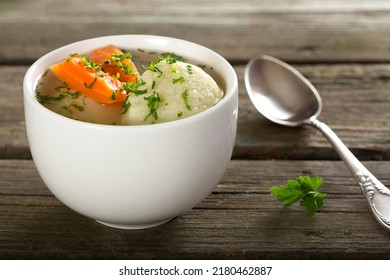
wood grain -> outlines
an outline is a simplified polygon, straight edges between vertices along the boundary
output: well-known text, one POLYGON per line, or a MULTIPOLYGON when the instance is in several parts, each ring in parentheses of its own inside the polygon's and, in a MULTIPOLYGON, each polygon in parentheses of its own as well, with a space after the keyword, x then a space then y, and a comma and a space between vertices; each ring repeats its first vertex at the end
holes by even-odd
MULTIPOLYGON (((196 207, 164 225, 152 229, 137 231, 118 230, 105 227, 70 210, 51 195, 40 178, 32 162, 28 160, 1 160, 0 165, 0 216, 0 259, 194 259, 362 259, 366 258, 385 259, 390 257, 390 237, 374 220, 359 189, 341 162, 311 161, 232 161, 222 181, 211 195, 196 207), (325 182, 321 190, 328 194, 324 207, 315 216, 307 217, 299 206, 284 207, 274 201, 268 192, 270 186, 284 184, 286 180, 303 174, 316 174, 323 177, 325 182)), ((390 183, 389 162, 366 162, 367 166, 385 183, 390 183)))
POLYGON ((303 0, 299 1, 284 0, 279 2, 271 1, 238 0, 222 1, 161 1, 103 1, 87 0, 82 2, 73 0, 67 1, 41 1, 1 1, 0 6, 0 37, 5 39, 0 41, 0 60, 4 63, 22 63, 31 62, 51 50, 72 42, 93 37, 117 34, 153 34, 180 38, 190 40, 213 49, 232 61, 246 61, 252 56, 264 53, 276 56, 288 61, 390 61, 390 21, 390 6, 387 1, 380 0, 370 1, 356 0, 345 2, 329 0, 325 6, 322 1, 303 0))
POLYGON ((243 79, 245 63, 252 57, 261 54, 273 55, 291 63, 315 85, 322 96, 324 107, 320 119, 329 125, 360 160, 386 185, 390 185, 390 102, 390 3, 386 0, 357 0, 341 1, 303 0, 214 0, 169 0, 99 1, 53 0, 19 1, 4 0, 0 2, 0 114, 0 259, 390 259, 390 235, 375 222, 358 187, 347 169, 321 134, 310 127, 291 129, 272 124, 257 112, 248 98, 243 79), (233 64, 239 79, 239 108, 238 131, 232 160, 220 184, 202 203, 164 225, 147 230, 129 231, 108 228, 78 214, 66 207, 50 193, 37 172, 31 157, 25 129, 22 88, 23 77, 28 68, 37 58, 58 47, 83 39, 114 34, 152 34, 182 38, 201 44, 218 52, 233 64), (269 195, 269 188, 300 175, 319 175, 326 181, 322 189, 327 195, 325 204, 315 216, 307 217, 299 206, 283 207, 269 195))

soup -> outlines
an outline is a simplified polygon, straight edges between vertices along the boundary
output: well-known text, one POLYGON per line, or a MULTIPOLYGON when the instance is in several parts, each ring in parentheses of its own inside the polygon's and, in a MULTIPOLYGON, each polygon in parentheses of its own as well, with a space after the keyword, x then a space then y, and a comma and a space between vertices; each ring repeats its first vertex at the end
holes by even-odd
POLYGON ((188 117, 199 113, 213 106, 223 98, 223 90, 211 76, 216 76, 212 68, 188 63, 185 58, 169 53, 158 54, 152 51, 138 50, 131 50, 131 52, 121 52, 113 46, 106 46, 85 55, 77 54, 72 54, 43 73, 36 85, 36 98, 45 107, 61 115, 74 119, 93 123, 117 125, 134 125, 151 124, 172 121, 188 117))

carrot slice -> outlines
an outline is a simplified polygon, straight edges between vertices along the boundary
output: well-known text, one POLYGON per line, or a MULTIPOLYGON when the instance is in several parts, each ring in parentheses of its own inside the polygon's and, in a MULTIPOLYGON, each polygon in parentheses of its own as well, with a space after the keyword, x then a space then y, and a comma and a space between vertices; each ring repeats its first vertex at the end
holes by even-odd
POLYGON ((112 45, 109 45, 104 47, 93 50, 88 56, 88 59, 93 61, 102 68, 102 70, 110 75, 114 76, 118 76, 118 79, 123 82, 135 82, 139 76, 137 69, 131 59, 130 53, 125 54, 120 50, 116 47, 112 45))
POLYGON ((59 63, 51 66, 51 69, 54 73, 62 82, 66 82, 72 89, 76 90, 89 97, 103 104, 110 104, 125 101, 127 95, 125 91, 122 90, 122 83, 117 79, 104 73, 92 62, 87 61, 83 55, 76 54, 59 63))

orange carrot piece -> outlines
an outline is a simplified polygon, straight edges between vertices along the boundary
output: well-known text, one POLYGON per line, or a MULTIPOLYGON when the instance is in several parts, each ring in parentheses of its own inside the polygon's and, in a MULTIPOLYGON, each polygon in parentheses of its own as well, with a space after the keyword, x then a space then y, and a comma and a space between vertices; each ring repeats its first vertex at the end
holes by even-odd
POLYGON ((103 104, 110 104, 124 101, 126 98, 126 92, 122 90, 122 83, 117 79, 104 73, 100 70, 89 67, 84 63, 81 55, 76 54, 59 63, 51 66, 51 69, 54 73, 62 82, 66 82, 71 88, 103 104))
POLYGON ((116 47, 112 45, 109 45, 104 47, 93 50, 88 56, 88 59, 93 61, 102 68, 102 70, 110 75, 115 76, 119 75, 118 79, 123 82, 135 82, 139 76, 137 69, 132 61, 129 57, 116 47))

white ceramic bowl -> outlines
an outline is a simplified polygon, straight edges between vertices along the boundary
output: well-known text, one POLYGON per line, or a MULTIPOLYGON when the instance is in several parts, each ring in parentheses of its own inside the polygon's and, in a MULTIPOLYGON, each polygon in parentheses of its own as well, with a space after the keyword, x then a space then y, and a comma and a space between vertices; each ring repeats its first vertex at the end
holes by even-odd
POLYGON ((72 209, 103 224, 116 228, 135 229, 157 226, 189 210, 210 194, 220 181, 229 162, 235 141, 237 121, 238 93, 237 77, 233 68, 224 58, 207 48, 187 41, 166 37, 146 35, 118 35, 91 39, 78 42, 57 49, 47 54, 35 62, 26 73, 23 84, 25 113, 27 133, 33 159, 40 175, 49 189, 59 200, 72 209), (96 47, 112 44, 124 49, 151 49, 160 52, 173 52, 186 58, 211 66, 221 79, 225 92, 224 98, 213 107, 192 117, 160 124, 135 126, 115 126, 94 124, 70 119, 53 112, 41 105, 35 98, 35 86, 41 74, 51 65, 60 61, 72 53, 86 53, 96 47))

